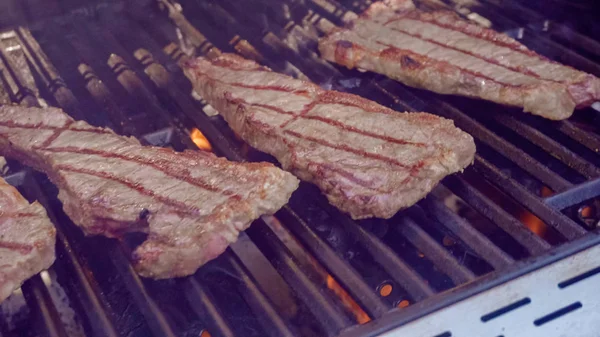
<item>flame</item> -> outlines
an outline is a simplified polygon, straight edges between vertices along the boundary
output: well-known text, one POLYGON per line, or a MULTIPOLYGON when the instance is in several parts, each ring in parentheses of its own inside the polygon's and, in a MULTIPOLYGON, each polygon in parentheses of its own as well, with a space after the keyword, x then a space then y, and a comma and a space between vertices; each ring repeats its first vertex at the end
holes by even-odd
POLYGON ((370 321, 370 318, 352 298, 339 284, 331 275, 327 275, 326 281, 327 287, 333 291, 335 295, 339 297, 345 307, 349 309, 355 315, 356 319, 359 324, 364 324, 370 321))
POLYGON ((546 226, 541 219, 529 212, 523 212, 520 217, 520 221, 524 224, 533 232, 539 236, 543 237, 547 230, 546 226))
POLYGON ((195 128, 190 132, 190 137, 196 146, 200 149, 208 151, 212 151, 212 147, 210 143, 207 138, 203 135, 201 131, 196 128, 195 128))
POLYGON ((211 335, 207 330, 203 330, 199 336, 200 337, 211 337, 211 335))
MULTIPOLYGON (((547 231, 547 225, 539 218, 533 214, 527 211, 522 211, 518 219, 529 228, 533 232, 539 236, 543 238, 547 231)), ((552 194, 552 192, 547 186, 542 186, 541 193, 542 197, 546 197, 552 194)))

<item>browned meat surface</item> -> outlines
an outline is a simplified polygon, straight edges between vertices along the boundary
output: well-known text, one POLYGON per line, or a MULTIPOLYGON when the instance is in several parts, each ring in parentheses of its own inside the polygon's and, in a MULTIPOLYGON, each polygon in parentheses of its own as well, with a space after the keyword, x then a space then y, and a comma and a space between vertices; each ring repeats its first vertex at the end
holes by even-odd
POLYGON ((189 275, 195 272, 198 267, 222 253, 228 245, 236 240, 239 232, 248 227, 251 221, 264 214, 272 214, 284 205, 298 185, 297 179, 290 174, 266 163, 233 163, 207 152, 195 151, 176 152, 170 149, 142 146, 136 139, 117 135, 108 129, 93 127, 82 121, 75 121, 59 109, 45 109, 4 106, 0 108, 0 152, 46 173, 59 188, 59 198, 63 203, 65 212, 88 234, 99 234, 111 237, 119 236, 126 232, 145 232, 149 236, 134 252, 134 265, 141 275, 154 278, 165 278, 189 275))
POLYGON ((0 178, 0 303, 5 299, 26 280, 32 276, 51 266, 55 258, 55 228, 47 216, 45 209, 37 201, 31 204, 13 187, 0 178))
POLYGON ((200 58, 189 63, 185 71, 193 83, 195 90, 223 115, 233 130, 252 146, 276 157, 284 168, 304 180, 315 183, 333 204, 356 219, 372 217, 390 218, 399 210, 412 205, 425 196, 444 176, 461 170, 473 161, 475 149, 472 137, 455 127, 452 121, 425 113, 399 113, 357 96, 323 89, 313 84, 273 72, 253 62, 228 53, 211 62, 200 58))
POLYGON ((388 0, 374 4, 347 28, 336 29, 319 41, 319 48, 324 59, 352 68, 359 68, 383 74, 410 86, 423 88, 439 93, 477 97, 503 104, 521 107, 527 112, 555 120, 565 119, 571 116, 575 108, 588 106, 600 98, 600 78, 549 60, 503 34, 464 21, 453 12, 446 11, 424 12, 416 9, 410 0, 388 0))

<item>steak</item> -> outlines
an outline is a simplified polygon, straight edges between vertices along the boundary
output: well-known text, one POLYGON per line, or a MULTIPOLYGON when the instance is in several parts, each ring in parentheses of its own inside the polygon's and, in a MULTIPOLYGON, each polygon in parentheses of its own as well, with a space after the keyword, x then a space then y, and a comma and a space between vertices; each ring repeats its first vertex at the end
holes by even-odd
POLYGON ((128 232, 147 233, 147 239, 133 251, 133 264, 139 274, 146 277, 161 278, 179 277, 192 274, 203 264, 221 254, 253 220, 264 214, 272 214, 284 205, 298 185, 298 179, 268 163, 233 163, 207 152, 199 151, 176 152, 170 149, 141 145, 136 139, 118 135, 109 129, 94 127, 82 121, 75 121, 58 108, 45 109, 4 106, 0 109, 0 152, 44 172, 59 189, 59 196, 67 215, 88 234, 119 237, 128 232))
POLYGON ((200 58, 188 62, 185 71, 197 92, 222 114, 233 130, 250 145, 276 157, 284 168, 304 180, 316 184, 327 197, 329 202, 356 219, 372 217, 389 218, 399 210, 410 206, 422 198, 446 175, 462 170, 473 161, 475 149, 472 137, 455 127, 452 121, 425 113, 400 113, 354 95, 321 89, 317 85, 274 72, 253 62, 232 54, 225 54, 212 61, 200 58))
POLYGON ((48 217, 44 208, 37 201, 31 204, 12 186, 0 177, 0 303, 4 300, 27 279, 34 275, 51 266, 55 259, 55 229, 48 217))
POLYGON ((480 98, 507 105, 521 107, 527 112, 554 120, 566 119, 572 115, 574 109, 588 106, 600 98, 600 78, 552 61, 532 51, 506 35, 464 21, 454 12, 444 11, 424 12, 416 9, 410 0, 388 0, 375 3, 364 13, 346 28, 335 29, 319 41, 319 49, 323 58, 350 68, 358 68, 379 73, 413 87, 422 88, 443 94, 454 94, 480 98))

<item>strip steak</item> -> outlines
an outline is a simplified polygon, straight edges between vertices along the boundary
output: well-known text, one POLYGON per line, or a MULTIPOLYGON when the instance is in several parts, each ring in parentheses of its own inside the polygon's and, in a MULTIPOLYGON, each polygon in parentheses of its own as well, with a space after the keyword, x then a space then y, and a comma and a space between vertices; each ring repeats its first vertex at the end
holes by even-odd
POLYGON ((27 279, 34 275, 51 266, 55 259, 55 229, 48 217, 44 208, 37 201, 31 204, 12 186, 7 183, 4 179, 0 178, 0 303, 4 300, 27 279))
POLYGON ((380 73, 410 86, 427 89, 442 94, 454 94, 480 98, 512 106, 523 107, 524 111, 555 120, 565 119, 571 116, 574 109, 588 106, 600 99, 600 79, 594 76, 550 60, 532 51, 506 35, 464 21, 456 13, 448 11, 424 12, 416 9, 410 0, 389 0, 375 3, 347 28, 335 29, 319 41, 319 48, 323 58, 350 68, 358 68, 380 73))
POLYGON ((475 149, 472 137, 455 127, 452 121, 425 113, 400 113, 354 95, 321 89, 317 85, 274 72, 253 62, 232 54, 225 54, 212 61, 201 58, 188 62, 185 71, 197 92, 222 114, 233 130, 252 146, 276 157, 284 168, 304 180, 315 183, 333 204, 356 219, 372 217, 389 218, 399 210, 410 206, 422 198, 446 175, 462 170, 473 161, 475 149))
POLYGON ((133 258, 136 270, 143 276, 155 278, 179 277, 192 274, 203 264, 221 254, 253 220, 264 214, 272 214, 284 205, 298 185, 298 179, 268 163, 233 163, 207 152, 199 151, 176 152, 170 149, 141 145, 136 139, 117 135, 109 129, 93 127, 82 121, 75 121, 58 108, 45 109, 4 106, 0 108, 0 152, 46 173, 59 188, 59 196, 67 215, 88 234, 118 237, 127 232, 148 232, 148 238, 135 250, 133 258))

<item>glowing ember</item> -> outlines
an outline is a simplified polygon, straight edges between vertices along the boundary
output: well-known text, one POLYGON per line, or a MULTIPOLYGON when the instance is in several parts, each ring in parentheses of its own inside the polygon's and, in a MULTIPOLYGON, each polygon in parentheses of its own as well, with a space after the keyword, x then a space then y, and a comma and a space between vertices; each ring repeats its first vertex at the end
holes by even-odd
POLYGON ((356 319, 359 324, 364 324, 370 321, 370 318, 352 298, 339 284, 332 276, 328 275, 326 281, 327 287, 333 291, 335 295, 339 297, 346 308, 349 308, 351 312, 355 315, 356 319))
POLYGON ((593 215, 593 208, 589 206, 584 206, 581 210, 581 216, 586 218, 594 216, 593 215))
POLYGON ((398 307, 401 308, 405 308, 409 306, 410 304, 411 303, 407 300, 403 300, 399 302, 398 307))
POLYGON ((385 284, 379 288, 379 292, 382 297, 386 297, 390 295, 393 289, 392 285, 390 284, 385 284))
POLYGON ((212 151, 212 147, 210 143, 207 138, 203 135, 201 131, 196 128, 194 128, 190 134, 190 137, 194 143, 197 147, 203 150, 210 151, 212 151))

